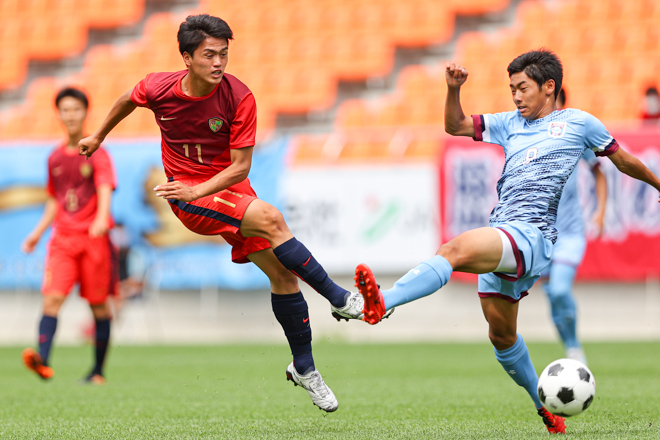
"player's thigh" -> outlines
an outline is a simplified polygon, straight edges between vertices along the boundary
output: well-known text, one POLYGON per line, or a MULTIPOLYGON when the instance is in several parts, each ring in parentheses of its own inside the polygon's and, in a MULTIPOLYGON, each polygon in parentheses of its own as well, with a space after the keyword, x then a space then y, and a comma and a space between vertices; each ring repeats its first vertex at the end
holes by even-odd
POLYGON ((474 273, 486 273, 494 271, 497 267, 502 256, 503 247, 501 237, 495 228, 489 227, 484 227, 471 230, 463 233, 441 246, 437 253, 447 259, 455 271, 474 273))
POLYGON ((44 276, 42 284, 42 293, 46 296, 54 295, 65 296, 69 293, 75 283, 79 281, 80 275, 78 263, 78 257, 80 253, 79 242, 76 236, 70 236, 54 233, 52 238, 49 244, 45 264, 44 276))
POLYGON ((86 299, 90 305, 100 305, 105 303, 109 294, 114 291, 115 285, 113 254, 110 241, 107 235, 99 237, 86 237, 85 251, 79 260, 80 274, 80 296, 86 299))
POLYGON ((549 278, 546 288, 547 291, 550 296, 564 295, 568 295, 571 293, 573 284, 574 283, 577 271, 577 267, 569 264, 565 264, 558 262, 553 262, 550 267, 549 278))
POLYGON ((480 298, 482 310, 489 325, 489 335, 495 346, 497 341, 503 345, 513 345, 516 339, 518 307, 518 302, 513 303, 498 297, 480 298))
POLYGON ((249 254, 247 258, 260 268, 268 277, 274 294, 289 294, 299 292, 298 278, 285 268, 276 257, 271 249, 265 249, 260 251, 249 254))

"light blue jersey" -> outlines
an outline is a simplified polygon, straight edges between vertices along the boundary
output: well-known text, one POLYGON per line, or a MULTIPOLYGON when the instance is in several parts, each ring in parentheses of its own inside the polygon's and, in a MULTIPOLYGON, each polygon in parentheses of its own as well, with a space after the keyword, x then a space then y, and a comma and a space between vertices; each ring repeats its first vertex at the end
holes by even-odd
POLYGON ((555 243, 557 235, 556 224, 557 211, 563 188, 585 150, 589 148, 599 156, 609 155, 617 151, 618 145, 602 123, 592 115, 577 109, 566 109, 553 112, 544 118, 529 121, 523 118, 518 111, 473 116, 475 127, 475 140, 502 145, 505 155, 505 163, 502 175, 497 185, 498 201, 490 216, 490 224, 518 221, 529 223, 540 229, 544 237, 555 243))
MULTIPOLYGON (((560 237, 563 235, 585 235, 585 226, 583 218, 582 207, 578 195, 578 174, 576 169, 566 183, 559 204, 557 213, 556 228, 560 237)), ((598 166, 598 159, 592 150, 585 150, 582 158, 588 163, 590 170, 598 166)))

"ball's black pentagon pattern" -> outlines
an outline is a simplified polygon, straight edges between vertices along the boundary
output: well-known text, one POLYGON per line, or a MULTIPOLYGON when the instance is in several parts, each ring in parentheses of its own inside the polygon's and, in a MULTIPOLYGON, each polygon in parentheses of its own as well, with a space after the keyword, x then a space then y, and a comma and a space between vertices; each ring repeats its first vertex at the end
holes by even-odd
POLYGON ((584 403, 583 406, 583 411, 587 409, 593 401, 594 397, 592 394, 584 403))
POLYGON ((589 381, 591 377, 590 373, 585 369, 583 368, 578 368, 577 372, 578 372, 580 379, 581 380, 586 382, 590 382, 589 381))
POLYGON ((560 363, 556 363, 549 368, 548 372, 548 376, 558 376, 564 369, 564 368, 560 363))
POLYGON ((557 394, 557 396, 562 403, 567 404, 573 401, 574 399, 574 393, 572 388, 570 388, 562 387, 557 394))
POLYGON ((538 396, 541 402, 542 402, 545 406, 546 396, 541 386, 540 388, 539 386, 538 391, 538 396))

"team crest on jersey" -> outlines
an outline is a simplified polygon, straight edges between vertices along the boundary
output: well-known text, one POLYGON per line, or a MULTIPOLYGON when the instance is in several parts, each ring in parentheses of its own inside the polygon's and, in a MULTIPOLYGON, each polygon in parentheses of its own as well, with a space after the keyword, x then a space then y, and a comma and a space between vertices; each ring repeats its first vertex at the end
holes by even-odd
POLYGON ((92 168, 91 164, 85 162, 81 164, 79 169, 81 174, 83 178, 88 178, 92 173, 92 168))
POLYGON ((224 121, 220 118, 211 118, 208 120, 210 129, 215 133, 216 133, 220 130, 222 126, 224 121))
POLYGON ((567 125, 566 122, 551 122, 548 128, 548 132, 549 136, 556 138, 560 138, 564 136, 566 129, 567 125))

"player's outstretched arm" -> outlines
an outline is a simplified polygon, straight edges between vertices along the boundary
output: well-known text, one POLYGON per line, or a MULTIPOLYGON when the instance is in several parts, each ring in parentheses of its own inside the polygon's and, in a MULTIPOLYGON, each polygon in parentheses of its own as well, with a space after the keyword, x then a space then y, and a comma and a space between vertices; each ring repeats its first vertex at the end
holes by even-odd
POLYGON ((445 129, 447 133, 456 136, 468 136, 475 137, 474 123, 471 117, 467 117, 464 113, 460 101, 460 88, 465 82, 468 76, 468 72, 464 67, 451 62, 447 62, 445 74, 448 88, 447 93, 445 107, 445 129))
POLYGON ((92 135, 81 140, 78 145, 79 149, 79 154, 89 157, 98 149, 105 138, 112 129, 138 107, 130 100, 132 89, 125 93, 116 101, 98 130, 92 135))
POLYGON ((165 199, 171 199, 189 202, 221 191, 246 179, 248 176, 251 166, 253 147, 244 147, 230 150, 232 164, 208 180, 200 184, 193 187, 189 187, 178 181, 169 182, 155 187, 156 195, 165 199))
POLYGON ((26 253, 31 253, 38 243, 41 237, 53 220, 56 212, 56 200, 52 197, 48 197, 43 213, 38 223, 35 227, 25 239, 21 246, 22 251, 26 253))
MULTIPOLYGON (((619 148, 616 152, 608 156, 608 157, 620 171, 636 179, 647 183, 660 192, 660 179, 645 165, 636 157, 621 148, 619 148)), ((660 203, 660 194, 658 200, 660 203)))

